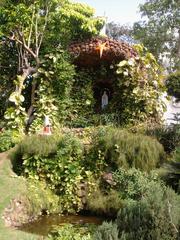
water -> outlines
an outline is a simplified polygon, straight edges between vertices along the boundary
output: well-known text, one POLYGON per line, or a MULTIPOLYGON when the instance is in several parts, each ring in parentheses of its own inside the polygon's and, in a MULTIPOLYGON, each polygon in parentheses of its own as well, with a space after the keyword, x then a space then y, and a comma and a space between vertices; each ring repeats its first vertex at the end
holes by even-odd
POLYGON ((105 219, 93 216, 72 215, 65 216, 59 215, 46 215, 39 217, 36 221, 26 224, 25 224, 20 227, 19 226, 19 230, 39 235, 46 236, 57 226, 62 226, 67 223, 74 224, 83 225, 87 224, 91 224, 100 225, 103 221, 105 219))

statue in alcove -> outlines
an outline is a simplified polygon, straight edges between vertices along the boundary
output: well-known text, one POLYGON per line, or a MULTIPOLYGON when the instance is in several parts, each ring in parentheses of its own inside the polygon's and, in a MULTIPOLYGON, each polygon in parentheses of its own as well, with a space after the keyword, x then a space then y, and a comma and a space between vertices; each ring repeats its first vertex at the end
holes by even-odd
POLYGON ((108 104, 109 99, 108 98, 107 92, 108 91, 104 90, 101 100, 101 106, 102 110, 105 109, 105 108, 108 104))

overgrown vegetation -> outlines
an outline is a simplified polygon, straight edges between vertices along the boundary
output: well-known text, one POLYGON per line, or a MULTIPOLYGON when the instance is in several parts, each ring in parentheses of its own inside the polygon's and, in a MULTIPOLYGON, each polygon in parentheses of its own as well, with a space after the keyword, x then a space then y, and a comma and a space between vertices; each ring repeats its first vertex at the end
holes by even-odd
POLYGON ((63 212, 76 212, 83 208, 81 198, 78 194, 80 190, 80 186, 81 182, 88 180, 88 172, 84 171, 83 161, 84 157, 84 149, 82 144, 77 138, 67 135, 60 138, 53 136, 32 136, 28 137, 17 146, 17 148, 12 155, 12 161, 14 165, 14 169, 17 173, 30 178, 35 179, 42 181, 45 181, 48 187, 53 190, 56 195, 60 196, 63 207, 63 212))
POLYGON ((164 239, 162 240, 171 239, 178 239, 178 226, 180 218, 179 211, 179 197, 171 190, 158 183, 154 184, 154 183, 149 185, 149 188, 147 192, 140 202, 131 202, 119 211, 117 218, 117 223, 119 231, 122 234, 120 239, 125 239, 129 240, 138 239, 164 239))
POLYGON ((95 227, 79 226, 78 225, 74 227, 74 226, 70 224, 68 225, 63 226, 60 228, 58 228, 51 232, 49 238, 47 239, 52 240, 70 240, 68 239, 77 240, 92 240, 92 231, 96 230, 95 229, 95 227))
MULTIPOLYGON (((151 53, 143 45, 129 46, 129 53, 133 52, 133 59, 124 53, 110 62, 103 60, 102 56, 111 49, 107 42, 101 44, 102 39, 98 37, 104 23, 104 18, 94 16, 94 11, 90 6, 65 0, 59 1, 53 0, 17 1, 10 0, 1 2, 0 19, 0 54, 2 71, 0 93, 0 117, 4 121, 2 132, 0 132, 0 153, 14 147, 11 154, 12 171, 9 160, 0 162, 0 181, 7 189, 0 186, 0 209, 9 225, 24 223, 41 215, 54 213, 63 214, 70 214, 87 213, 112 219, 97 227, 64 225, 60 228, 56 228, 49 236, 49 240, 178 240, 180 225, 180 177, 180 132, 179 115, 176 115, 176 122, 169 126, 162 125, 161 118, 165 107, 161 98, 165 89, 164 82, 163 69, 151 53), (69 45, 73 41, 82 40, 86 45, 85 40, 91 38, 97 40, 98 47, 94 51, 100 54, 99 65, 88 67, 77 64, 80 51, 73 59, 69 52, 69 45), (42 134, 44 116, 49 116, 53 135, 48 136, 42 134), (102 93, 107 89, 108 93, 108 105, 103 109, 101 105, 102 93), (8 170, 4 168, 8 163, 8 170)), ((165 11, 166 4, 156 6, 150 2, 140 6, 141 12, 150 13, 149 22, 145 23, 145 29, 148 33, 152 22, 155 27, 154 15, 165 11)), ((165 83, 169 95, 175 97, 178 102, 180 98, 179 85, 179 71, 168 76, 165 83)), ((169 51, 174 59, 169 69, 175 68, 178 61, 179 45, 170 48, 178 50, 174 56, 173 51, 169 51)), ((143 32, 142 24, 133 27, 137 34, 143 32)), ((172 36, 176 43, 179 32, 173 32, 172 36)), ((176 13, 175 2, 171 7, 172 12, 176 13)), ((6 239, 13 239, 11 235, 4 235, 0 233, 6 239)), ((157 45, 152 49, 157 56, 161 53, 156 51, 157 45)), ((163 30, 169 28, 160 24, 163 30)), ((143 38, 149 42, 149 37, 143 38)), ((16 234, 20 240, 21 234, 16 234)), ((160 48, 165 51, 164 45, 160 48)), ((175 23, 177 18, 172 18, 175 23)))
POLYGON ((167 77, 166 82, 167 91, 169 95, 174 97, 177 98, 177 101, 180 100, 180 71, 178 71, 176 72, 171 74, 167 77))
POLYGON ((4 152, 11 149, 12 148, 22 140, 25 136, 24 134, 20 134, 20 132, 16 129, 11 130, 7 130, 3 128, 2 129, 0 132, 0 152, 4 152))
POLYGON ((163 103, 160 97, 163 91, 163 76, 162 71, 156 60, 153 55, 146 50, 142 45, 134 46, 138 53, 138 57, 127 60, 122 61, 115 67, 117 79, 114 83, 114 93, 112 101, 110 104, 110 109, 118 115, 118 120, 120 125, 131 123, 137 121, 145 122, 148 118, 152 118, 158 121, 160 120, 163 112, 163 103))
POLYGON ((165 151, 169 154, 174 151, 176 147, 178 147, 180 143, 180 125, 178 124, 171 124, 170 126, 160 125, 155 126, 151 128, 151 126, 149 129, 145 130, 145 133, 150 136, 155 137, 163 146, 165 151))
MULTIPOLYGON (((165 158, 165 154, 162 145, 155 139, 139 134, 134 134, 127 131, 128 130, 114 129, 113 128, 107 129, 106 128, 99 131, 98 137, 96 137, 91 148, 90 153, 89 161, 99 164, 102 162, 106 163, 112 169, 117 169, 123 167, 128 169, 129 168, 134 167, 142 170, 149 171, 159 166, 163 162, 165 158)), ((106 167, 102 166, 104 168, 106 167)))

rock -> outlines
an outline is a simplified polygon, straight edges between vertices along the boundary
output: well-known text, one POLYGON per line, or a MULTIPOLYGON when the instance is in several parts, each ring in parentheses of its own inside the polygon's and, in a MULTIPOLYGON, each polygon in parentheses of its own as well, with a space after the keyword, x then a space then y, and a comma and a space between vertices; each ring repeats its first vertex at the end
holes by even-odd
POLYGON ((108 183, 109 184, 113 186, 114 185, 116 185, 116 183, 113 179, 113 176, 111 172, 104 172, 102 176, 102 179, 108 183))

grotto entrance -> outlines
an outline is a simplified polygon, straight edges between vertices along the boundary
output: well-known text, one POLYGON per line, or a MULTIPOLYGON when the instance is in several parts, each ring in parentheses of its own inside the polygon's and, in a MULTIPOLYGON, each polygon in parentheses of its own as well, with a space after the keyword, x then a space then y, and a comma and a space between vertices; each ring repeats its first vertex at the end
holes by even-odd
POLYGON ((102 80, 97 80, 94 84, 93 88, 95 103, 95 112, 98 113, 105 111, 105 110, 110 102, 113 96, 113 91, 112 80, 106 79, 100 79, 102 80), (108 102, 106 106, 104 108, 102 105, 102 100, 104 92, 107 96, 108 102))
MULTIPOLYGON (((73 59, 74 64, 80 69, 92 69, 101 71, 102 66, 106 66, 106 72, 102 74, 97 74, 93 84, 93 88, 95 103, 95 113, 103 113, 106 108, 102 109, 102 98, 104 91, 107 94, 105 102, 109 104, 114 96, 113 95, 115 91, 113 91, 113 81, 116 81, 116 77, 112 75, 114 70, 110 67, 116 64, 123 60, 127 60, 130 58, 134 58, 138 55, 135 49, 127 43, 120 41, 115 40, 107 37, 96 36, 88 39, 81 40, 74 42, 69 45, 68 50, 73 59)), ((92 75, 96 72, 94 71, 92 75)))

